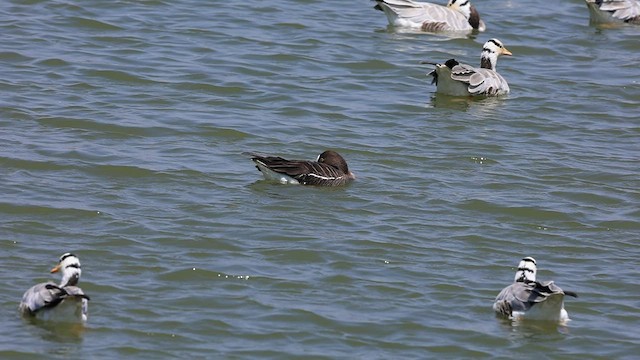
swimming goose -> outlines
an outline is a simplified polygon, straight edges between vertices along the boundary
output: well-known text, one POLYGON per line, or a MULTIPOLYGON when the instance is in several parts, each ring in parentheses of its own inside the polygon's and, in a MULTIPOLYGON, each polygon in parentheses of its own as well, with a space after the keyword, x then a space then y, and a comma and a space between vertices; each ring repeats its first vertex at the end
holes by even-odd
POLYGON ((517 320, 522 319, 543 320, 564 322, 569 319, 567 311, 564 308, 563 300, 565 295, 577 297, 576 293, 568 291, 564 291, 552 281, 541 283, 536 280, 537 267, 535 259, 531 257, 525 257, 520 262, 514 279, 514 283, 503 289, 497 296, 493 305, 493 309, 497 314, 517 320))
POLYGON ((248 153, 258 169, 264 176, 268 180, 275 180, 284 184, 295 184, 329 186, 338 186, 346 184, 356 178, 349 170, 347 164, 343 157, 334 151, 328 150, 318 156, 317 161, 293 160, 287 160, 280 157, 268 156, 264 156, 254 153, 248 153))
POLYGON ((627 23, 640 25, 640 0, 586 0, 586 2, 590 12, 590 18, 593 23, 627 23))
POLYGON ((78 257, 71 253, 65 253, 60 258, 58 263, 51 271, 51 273, 61 272, 62 278, 59 286, 52 282, 38 284, 32 287, 24 293, 22 300, 19 306, 19 311, 24 315, 38 318, 46 320, 52 320, 68 322, 86 321, 88 312, 88 303, 89 297, 76 285, 79 281, 81 273, 81 266, 78 257))
POLYGON ((470 31, 474 30, 485 31, 486 27, 484 23, 480 18, 479 13, 469 0, 449 0, 446 6, 424 2, 417 2, 409 0, 375 0, 377 4, 374 8, 384 12, 387 17, 390 24, 394 26, 419 28, 423 31, 431 32, 450 31, 470 31))
POLYGON ((496 70, 497 61, 499 56, 504 55, 512 56, 512 53, 497 39, 491 39, 484 44, 481 55, 481 65, 479 69, 468 65, 460 63, 454 59, 450 59, 443 64, 439 64, 426 61, 420 62, 424 64, 431 64, 436 66, 435 70, 431 71, 428 75, 433 76, 432 84, 436 84, 438 93, 454 96, 496 96, 508 94, 510 90, 507 82, 496 70))

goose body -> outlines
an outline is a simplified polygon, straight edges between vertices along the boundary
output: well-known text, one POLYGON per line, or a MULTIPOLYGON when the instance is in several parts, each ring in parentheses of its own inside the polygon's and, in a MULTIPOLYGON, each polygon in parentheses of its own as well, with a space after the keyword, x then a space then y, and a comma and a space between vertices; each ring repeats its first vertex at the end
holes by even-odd
POLYGON ((564 307, 564 296, 567 295, 577 297, 576 293, 563 290, 552 281, 541 283, 536 280, 536 273, 537 271, 535 259, 531 257, 525 257, 519 264, 514 283, 506 287, 499 293, 494 302, 493 307, 494 311, 499 315, 516 320, 526 319, 533 320, 540 320, 562 322, 569 320, 568 314, 564 307))
POLYGON ((491 39, 484 44, 481 56, 481 65, 479 68, 460 63, 454 59, 447 60, 444 64, 440 64, 428 62, 422 62, 435 65, 435 69, 428 74, 433 77, 432 84, 436 84, 438 93, 454 96, 497 96, 509 94, 510 90, 508 83, 496 70, 497 61, 499 56, 504 55, 513 55, 498 39, 491 39))
POLYGON ((447 6, 440 5, 426 2, 419 2, 408 0, 375 0, 377 4, 374 8, 384 12, 387 17, 390 24, 394 26, 415 28, 429 32, 454 31, 485 31, 486 27, 475 7, 467 0, 449 0, 447 6))
POLYGON ((284 184, 295 184, 325 186, 340 186, 348 183, 355 179, 354 174, 349 171, 347 164, 343 157, 334 151, 328 150, 318 156, 317 161, 297 160, 288 160, 281 157, 271 156, 265 156, 254 153, 248 153, 258 169, 264 175, 265 179, 277 181, 284 184))
POLYGON ((640 25, 640 0, 585 0, 587 4, 590 14, 590 20, 594 23, 626 23, 640 25))
POLYGON ((66 253, 61 256, 57 266, 50 271, 53 273, 58 272, 62 272, 62 282, 58 285, 52 282, 42 283, 33 286, 24 293, 21 303, 19 305, 19 310, 25 317, 33 317, 44 320, 51 320, 65 322, 86 322, 88 314, 88 303, 89 297, 77 286, 81 273, 81 268, 79 260, 76 256, 70 253, 66 253))

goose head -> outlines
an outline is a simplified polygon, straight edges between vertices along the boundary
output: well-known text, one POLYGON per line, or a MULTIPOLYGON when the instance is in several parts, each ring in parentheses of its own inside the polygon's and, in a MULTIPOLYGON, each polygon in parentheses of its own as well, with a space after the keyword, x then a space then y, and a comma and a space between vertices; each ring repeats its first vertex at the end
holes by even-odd
POLYGON ((512 54, 503 44, 500 40, 494 38, 487 41, 483 46, 481 57, 481 68, 490 69, 495 71, 497 62, 499 56, 504 55, 511 56, 512 54))
POLYGON ((516 282, 536 282, 536 275, 537 271, 536 262, 534 258, 530 257, 524 257, 520 262, 517 269, 514 280, 516 282))
POLYGON ((62 278, 60 285, 61 287, 68 286, 76 286, 79 281, 81 274, 81 265, 78 257, 71 253, 66 253, 61 255, 58 263, 52 270, 51 268, 51 273, 61 272, 62 278))
POLYGON ((338 169, 344 173, 349 175, 354 176, 349 170, 346 160, 342 156, 336 152, 331 150, 326 150, 318 156, 316 161, 320 163, 324 163, 338 169))

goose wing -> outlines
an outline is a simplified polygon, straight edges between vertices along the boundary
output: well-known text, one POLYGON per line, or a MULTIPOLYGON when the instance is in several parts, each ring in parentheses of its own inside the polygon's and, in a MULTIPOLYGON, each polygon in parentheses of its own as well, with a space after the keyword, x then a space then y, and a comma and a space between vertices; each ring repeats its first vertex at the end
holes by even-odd
POLYGON ((19 306, 20 311, 25 314, 33 315, 41 309, 53 307, 57 305, 66 297, 67 293, 64 289, 53 283, 41 283, 32 287, 24 293, 22 300, 19 306))
POLYGON ((482 95, 491 96, 505 94, 509 93, 510 90, 508 84, 504 78, 495 71, 489 69, 479 68, 475 68, 469 65, 463 64, 459 64, 452 69, 451 79, 458 81, 461 81, 469 84, 469 91, 471 95, 482 95))
POLYGON ((79 287, 75 286, 65 286, 63 289, 68 297, 74 297, 83 298, 89 300, 90 300, 89 296, 85 294, 83 290, 79 287))
POLYGON ((302 166, 305 170, 298 175, 292 176, 302 184, 324 186, 340 186, 348 183, 352 178, 347 174, 335 167, 324 163, 306 161, 302 166))
POLYGON ((640 1, 636 0, 586 0, 589 6, 597 8, 601 11, 608 12, 615 18, 625 22, 640 23, 640 1))
POLYGON ((515 282, 502 290, 495 299, 493 307, 496 312, 506 316, 512 316, 512 311, 528 311, 534 303, 528 301, 532 289, 532 285, 519 282, 515 282))
POLYGON ((475 95, 486 95, 491 96, 496 95, 507 94, 510 90, 507 82, 500 74, 492 70, 479 68, 481 69, 477 69, 476 73, 470 77, 470 81, 469 92, 475 95))
POLYGON ((577 293, 570 291, 566 291, 561 288, 552 281, 548 281, 543 283, 540 282, 536 282, 532 284, 531 296, 529 300, 535 302, 539 302, 543 301, 548 297, 553 295, 560 294, 566 295, 574 297, 578 297, 577 293))
POLYGON ((288 160, 284 158, 275 156, 264 156, 257 154, 252 154, 252 159, 257 165, 261 165, 270 170, 277 173, 287 175, 294 178, 314 170, 311 162, 302 160, 288 160))

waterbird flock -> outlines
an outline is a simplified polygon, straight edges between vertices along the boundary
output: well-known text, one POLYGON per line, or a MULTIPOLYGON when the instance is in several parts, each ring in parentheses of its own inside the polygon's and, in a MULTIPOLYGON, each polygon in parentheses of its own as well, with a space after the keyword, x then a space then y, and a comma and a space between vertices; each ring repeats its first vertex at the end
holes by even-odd
MULTIPOLYGON (((515 320, 527 319, 560 322, 564 323, 570 319, 564 307, 564 295, 578 297, 574 292, 563 290, 552 281, 542 283, 536 280, 537 268, 535 258, 525 257, 519 263, 513 283, 502 290, 492 305, 496 314, 515 320)), ((22 316, 64 322, 87 322, 89 298, 78 285, 81 273, 81 266, 78 257, 71 253, 64 253, 50 273, 60 272, 62 276, 61 282, 57 284, 50 282, 34 285, 25 292, 18 308, 22 316)), ((449 0, 446 6, 431 3, 406 0, 375 0, 375 9, 384 12, 391 26, 415 28, 425 32, 483 32, 487 29, 476 8, 467 0, 449 0)), ((502 55, 513 55, 498 39, 492 38, 483 45, 479 68, 463 64, 452 58, 441 64, 426 61, 422 62, 435 65, 435 69, 429 73, 437 87, 437 93, 453 96, 501 96, 509 93, 509 87, 506 81, 496 70, 497 58, 502 55)), ((286 184, 294 184, 324 186, 340 186, 348 184, 355 179, 344 158, 335 151, 327 150, 318 156, 317 161, 289 160, 275 156, 265 156, 254 153, 247 153, 266 179, 286 184)), ((640 24, 640 0, 586 0, 591 22, 599 24, 610 23, 640 24)))

